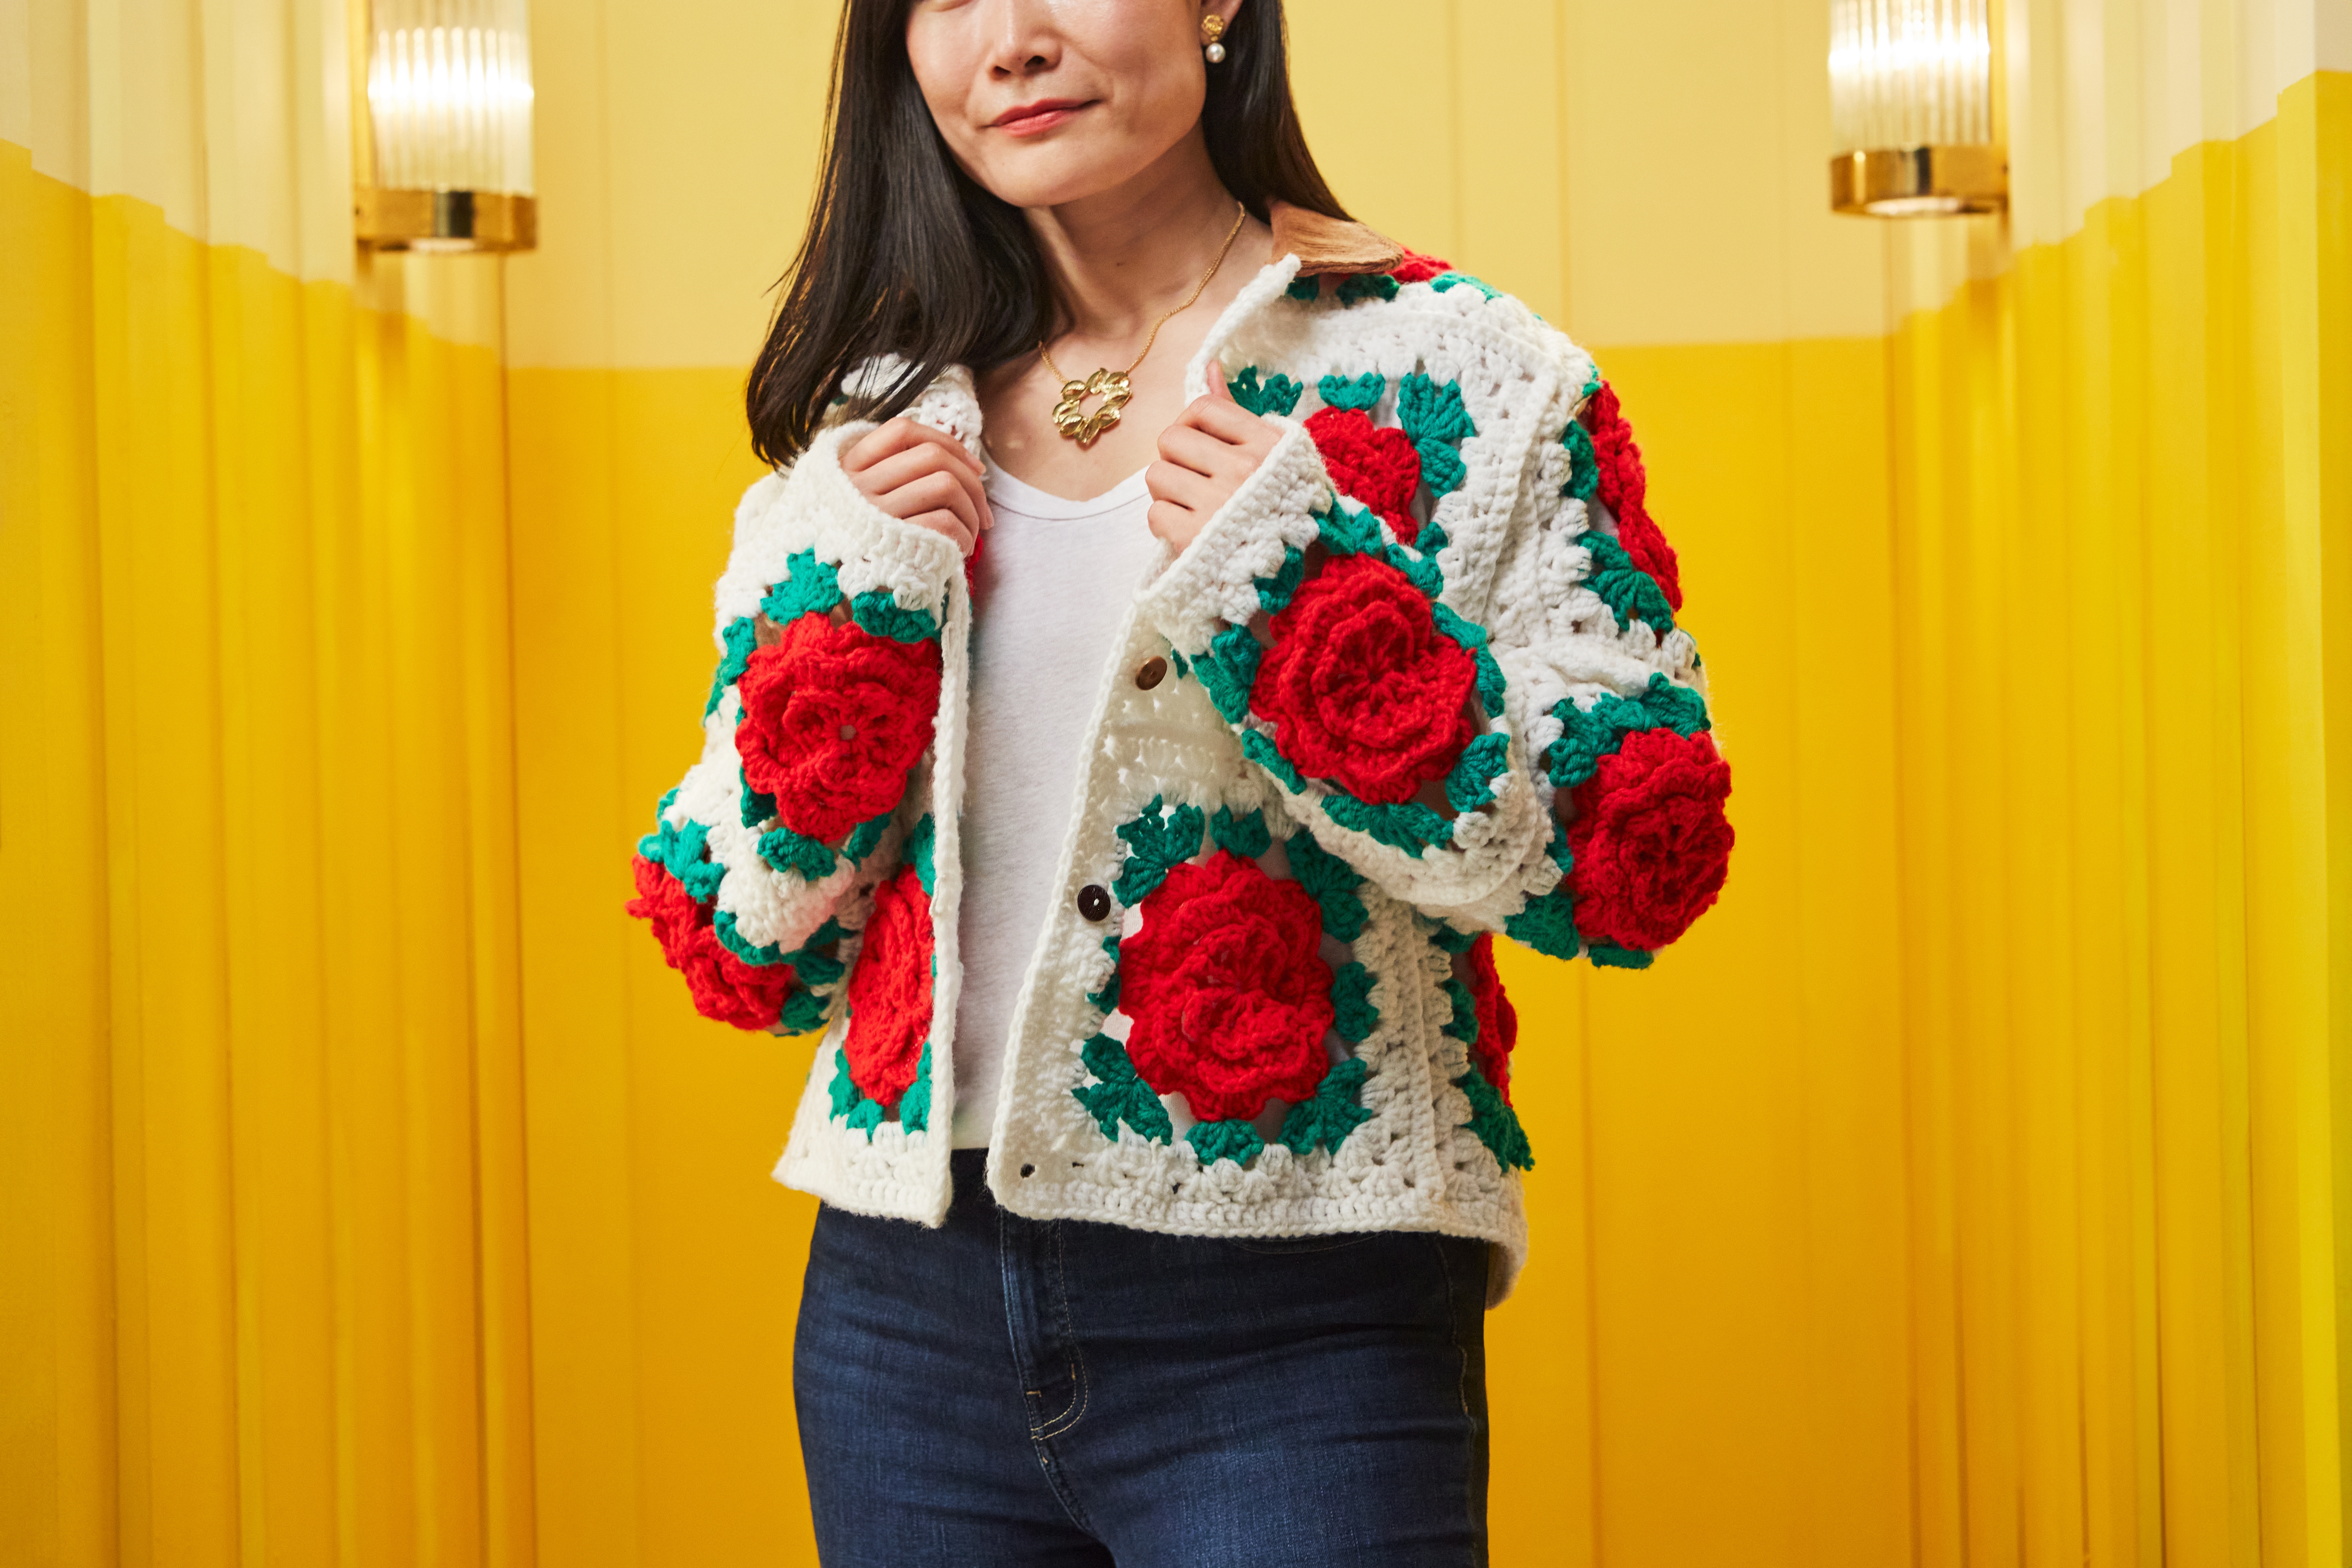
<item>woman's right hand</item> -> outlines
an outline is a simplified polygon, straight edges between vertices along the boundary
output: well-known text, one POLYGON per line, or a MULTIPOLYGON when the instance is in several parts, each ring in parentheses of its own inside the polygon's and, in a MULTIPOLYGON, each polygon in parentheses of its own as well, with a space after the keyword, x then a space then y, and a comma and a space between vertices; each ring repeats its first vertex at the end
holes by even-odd
POLYGON ((969 557, 980 532, 993 522, 984 492, 982 466, 952 436, 903 416, 881 425, 849 447, 842 455, 842 467, 855 487, 888 515, 948 536, 969 557))

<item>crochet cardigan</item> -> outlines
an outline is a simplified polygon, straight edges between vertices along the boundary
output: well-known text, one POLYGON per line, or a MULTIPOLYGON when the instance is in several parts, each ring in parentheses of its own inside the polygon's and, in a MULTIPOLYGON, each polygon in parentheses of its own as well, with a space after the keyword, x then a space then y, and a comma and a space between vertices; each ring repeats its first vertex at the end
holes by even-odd
MULTIPOLYGON (((1732 839, 1696 647, 1682 626, 1675 554, 1646 513, 1638 449, 1592 360, 1510 297, 1358 226, 1276 206, 1276 255, 1212 327, 1186 374, 1195 395, 1216 357, 1236 400, 1280 427, 1273 452, 1179 556, 1160 555, 1102 671, 1049 913, 1014 1013, 987 1170, 996 1200, 1016 1213, 1228 1237, 1418 1228, 1486 1238, 1504 1253, 1489 1297, 1507 1294, 1527 1248, 1519 1175, 1534 1160, 1510 1095, 1515 1019, 1491 957, 1497 933, 1559 958, 1639 968, 1716 899, 1732 839)), ((948 1204, 971 587, 954 542, 885 515, 850 484, 838 454, 872 426, 839 417, 790 466, 748 489, 716 597, 719 665, 703 710, 704 746, 637 848, 635 901, 705 1015, 747 1028, 824 1032, 776 1178, 850 1210, 940 1224, 948 1204)), ((978 448, 982 421, 969 373, 951 370, 909 412, 978 448)), ((852 378, 879 387, 887 360, 852 378)))

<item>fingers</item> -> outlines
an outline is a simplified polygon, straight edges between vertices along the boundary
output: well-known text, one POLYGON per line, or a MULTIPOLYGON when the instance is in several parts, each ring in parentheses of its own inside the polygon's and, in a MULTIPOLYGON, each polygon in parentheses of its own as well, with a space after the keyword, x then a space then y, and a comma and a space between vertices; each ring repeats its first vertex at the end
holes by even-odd
POLYGON ((1155 500, 1147 510, 1147 523, 1153 534, 1167 542, 1174 552, 1181 553, 1198 535, 1202 521, 1199 513, 1167 500, 1155 500))
POLYGON ((988 526, 992 521, 981 476, 970 464, 957 460, 961 448, 952 454, 934 442, 915 442, 850 475, 853 484, 885 511, 902 519, 939 506, 953 509, 974 531, 988 526))
POLYGON ((870 499, 887 514, 907 521, 934 510, 952 512, 969 533, 976 534, 980 528, 980 504, 967 478, 940 469, 919 474, 870 499))
POLYGON ((957 513, 950 510, 940 509, 917 514, 902 520, 914 526, 921 527, 946 536, 955 543, 960 552, 969 556, 974 548, 975 535, 957 513))
POLYGON ((893 454, 920 444, 936 446, 975 473, 982 472, 982 466, 959 440, 943 431, 902 415, 879 426, 857 440, 843 455, 842 465, 845 471, 856 473, 893 454))
POLYGON ((1208 401, 1232 403, 1234 400, 1220 361, 1213 358, 1208 362, 1207 372, 1209 384, 1208 401))
POLYGON ((1256 464, 1241 447, 1190 426, 1173 425, 1163 431, 1157 445, 1161 459, 1208 477, 1223 478, 1234 488, 1256 464))
MULTIPOLYGON (((1206 395, 1192 402, 1177 418, 1177 425, 1199 430, 1232 445, 1246 447, 1260 454, 1272 448, 1276 434, 1276 428, 1227 396, 1206 395)), ((1217 389, 1224 390, 1221 381, 1217 389)))
POLYGON ((1146 471, 1146 488, 1155 501, 1170 502, 1198 513, 1203 521, 1219 509, 1231 489, 1212 477, 1163 459, 1150 466, 1146 471))

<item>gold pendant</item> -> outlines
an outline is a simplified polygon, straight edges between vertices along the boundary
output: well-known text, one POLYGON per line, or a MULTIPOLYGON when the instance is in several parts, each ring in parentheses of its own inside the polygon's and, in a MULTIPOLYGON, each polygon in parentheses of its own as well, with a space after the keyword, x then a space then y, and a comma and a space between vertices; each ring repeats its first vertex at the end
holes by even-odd
POLYGON ((1131 384, 1128 374, 1098 368, 1084 382, 1070 380, 1063 384, 1061 400, 1055 405, 1050 418, 1060 435, 1076 441, 1082 447, 1091 444, 1102 432, 1118 422, 1123 406, 1131 399, 1131 384), (1083 412, 1084 400, 1098 395, 1105 400, 1091 413, 1083 412))

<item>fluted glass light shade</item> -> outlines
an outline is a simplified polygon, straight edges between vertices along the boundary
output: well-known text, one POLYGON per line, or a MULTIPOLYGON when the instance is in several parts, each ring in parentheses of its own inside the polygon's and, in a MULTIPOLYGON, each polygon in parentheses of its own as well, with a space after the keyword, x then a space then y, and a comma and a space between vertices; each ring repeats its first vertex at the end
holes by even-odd
POLYGON ((1992 54, 1989 0, 1832 0, 1829 66, 1835 153, 1831 164, 1832 205, 1839 211, 1892 216, 1996 211, 2006 200, 2006 159, 1994 126, 1992 54))
POLYGON ((352 0, 366 111, 359 143, 358 221, 362 241, 383 248, 528 249, 536 239, 532 182, 532 90, 526 0, 352 0))

